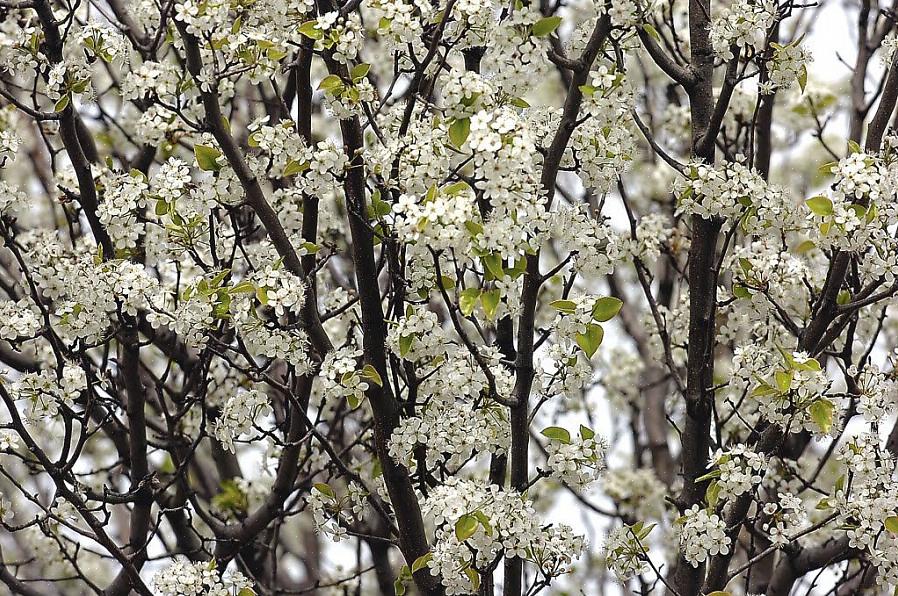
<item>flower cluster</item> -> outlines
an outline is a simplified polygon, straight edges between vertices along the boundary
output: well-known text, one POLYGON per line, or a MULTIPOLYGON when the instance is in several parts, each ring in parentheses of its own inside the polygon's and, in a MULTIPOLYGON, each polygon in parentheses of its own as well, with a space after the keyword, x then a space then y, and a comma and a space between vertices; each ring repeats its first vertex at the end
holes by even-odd
POLYGON ((172 564, 156 573, 153 579, 153 585, 161 596, 251 596, 256 593, 252 590, 253 583, 238 571, 232 571, 221 574, 214 559, 207 563, 201 562, 191 562, 185 558, 176 558, 172 564))
POLYGON ((715 467, 716 485, 719 489, 719 498, 728 499, 739 496, 752 490, 761 484, 767 469, 767 461, 765 455, 757 454, 745 445, 736 445, 725 451, 719 450, 711 457, 710 466, 715 467))
POLYGON ((470 593, 479 579, 475 568, 485 568, 499 555, 517 556, 533 563, 545 577, 551 578, 567 572, 573 560, 579 557, 584 545, 582 537, 574 534, 569 527, 561 525, 545 526, 530 502, 516 492, 503 489, 495 485, 450 477, 447 481, 431 491, 421 508, 424 516, 435 525, 437 541, 432 550, 433 556, 427 563, 433 576, 440 575, 448 595, 470 593))
POLYGON ((731 540, 726 533, 726 524, 718 515, 701 508, 697 505, 693 505, 679 521, 678 531, 680 550, 686 559, 692 566, 697 568, 710 557, 730 553, 731 540))
POLYGON ((760 175, 739 162, 724 162, 715 166, 711 166, 700 162, 692 162, 688 168, 686 177, 678 179, 673 190, 678 196, 678 204, 677 213, 685 213, 699 216, 705 219, 719 218, 739 218, 749 206, 762 204, 768 187, 760 175))
POLYGON ((235 453, 234 441, 251 430, 258 418, 267 416, 270 412, 270 406, 268 396, 262 391, 254 389, 247 391, 240 391, 227 400, 214 424, 213 434, 221 443, 224 449, 235 453))
POLYGON ((733 51, 734 47, 744 51, 760 51, 764 47, 768 32, 777 19, 777 4, 775 0, 736 0, 728 6, 719 9, 711 24, 710 36, 715 55, 724 60, 731 60, 734 56, 733 51))
POLYGON ((590 429, 581 425, 579 434, 576 438, 571 436, 569 432, 562 428, 552 427, 543 430, 543 434, 549 438, 546 448, 547 458, 547 467, 549 475, 578 489, 583 489, 587 487, 598 478, 605 468, 604 458, 607 445, 601 438, 596 438, 595 433, 590 429))

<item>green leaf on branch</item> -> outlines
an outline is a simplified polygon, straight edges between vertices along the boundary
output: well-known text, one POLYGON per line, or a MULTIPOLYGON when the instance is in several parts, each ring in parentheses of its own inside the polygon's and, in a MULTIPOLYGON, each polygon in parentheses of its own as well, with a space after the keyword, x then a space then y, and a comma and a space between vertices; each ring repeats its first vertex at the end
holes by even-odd
POLYGON ((532 30, 532 34, 537 37, 546 37, 555 31, 560 25, 562 21, 562 18, 558 16, 551 16, 549 17, 545 17, 534 23, 532 30))
POLYGON ((833 425, 834 420, 835 406, 832 402, 825 398, 820 398, 811 403, 809 410, 810 417, 821 430, 825 434, 829 432, 833 425))
POLYGON ((615 297, 602 297, 597 300, 592 312, 592 318, 599 322, 605 322, 611 319, 618 314, 622 307, 623 303, 621 300, 615 297))
POLYGON ((460 149, 464 144, 470 133, 470 118, 461 118, 456 120, 450 125, 449 132, 449 136, 450 140, 455 147, 460 149))
POLYGON ((806 204, 815 215, 821 216, 828 216, 833 214, 833 206, 832 202, 829 198, 822 196, 816 196, 805 201, 806 204))
POLYGON ((219 171, 222 166, 218 163, 217 159, 221 156, 221 152, 216 148, 205 145, 194 145, 194 152, 198 166, 201 170, 208 171, 219 171))
POLYGON ((568 430, 561 427, 551 426, 540 431, 542 435, 552 440, 556 440, 566 444, 571 444, 571 436, 568 430))
POLYGON ((576 333, 575 340, 578 346, 591 358, 595 353, 601 344, 604 336, 604 330, 600 325, 596 324, 587 325, 586 333, 576 333))
POLYGON ((383 387, 383 382, 381 377, 377 370, 370 364, 366 364, 363 368, 361 372, 361 376, 371 381, 379 387, 383 387))
POLYGON ((457 539, 462 542, 473 536, 479 526, 479 522, 475 516, 470 514, 465 514, 460 517, 455 524, 454 528, 457 539))

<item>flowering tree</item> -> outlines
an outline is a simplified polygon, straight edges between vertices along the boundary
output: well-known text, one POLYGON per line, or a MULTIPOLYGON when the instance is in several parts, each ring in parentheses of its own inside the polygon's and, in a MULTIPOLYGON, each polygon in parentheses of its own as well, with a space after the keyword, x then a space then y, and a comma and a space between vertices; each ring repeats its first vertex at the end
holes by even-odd
POLYGON ((898 583, 898 435, 893 347, 898 340, 898 133, 898 41, 895 8, 864 0, 830 8, 853 25, 855 54, 811 57, 808 46, 820 5, 792 0, 576 0, 557 2, 354 0, 0 0, 0 525, 0 586, 22 595, 480 594, 665 593, 670 596, 887 592, 898 583))

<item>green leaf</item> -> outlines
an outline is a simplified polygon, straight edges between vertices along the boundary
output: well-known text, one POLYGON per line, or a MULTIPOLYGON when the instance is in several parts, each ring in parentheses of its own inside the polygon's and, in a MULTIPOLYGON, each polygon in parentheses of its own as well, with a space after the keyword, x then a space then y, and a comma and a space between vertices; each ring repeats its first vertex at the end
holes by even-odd
POLYGON ((469 514, 465 514, 460 517, 455 524, 454 528, 457 539, 462 542, 473 536, 479 525, 477 518, 473 515, 469 514))
POLYGON ((807 85, 808 77, 808 73, 807 66, 803 64, 799 71, 798 78, 798 82, 801 92, 804 93, 807 85))
POLYGON ((660 43, 661 39, 660 35, 656 29, 649 23, 642 24, 642 29, 651 37, 657 42, 660 43))
POLYGON ((343 82, 339 76, 331 74, 325 77, 318 85, 318 89, 323 91, 327 93, 331 93, 336 90, 343 87, 343 82))
POLYGON ((618 314, 622 307, 623 303, 621 300, 615 297, 602 297, 597 300, 592 312, 592 318, 599 322, 605 322, 611 319, 618 314))
POLYGON ((732 596, 730 591, 715 591, 704 595, 707 596, 732 596))
POLYGON ((480 294, 480 290, 476 288, 469 288, 461 291, 459 298, 459 308, 464 316, 470 316, 473 312, 480 294))
POLYGON ((380 375, 376 369, 370 364, 366 364, 363 368, 361 372, 362 377, 370 380, 378 386, 383 387, 382 379, 380 375))
POLYGON ((720 484, 716 481, 709 484, 706 490, 705 498, 710 507, 715 508, 718 502, 721 489, 720 484))
POLYGON ((221 152, 216 148, 204 145, 194 145, 194 152, 198 166, 201 170, 208 171, 219 171, 222 167, 216 160, 221 156, 221 152))
POLYGON ((70 95, 66 94, 61 97, 57 101, 54 106, 54 112, 61 112, 69 105, 70 101, 70 95))
POLYGON ((298 32, 303 35, 311 39, 316 40, 323 38, 323 32, 317 28, 317 20, 311 20, 305 22, 299 27, 298 32))
POLYGON ((492 275, 495 279, 503 279, 505 275, 503 265, 503 261, 500 254, 492 253, 481 257, 481 260, 486 268, 492 275))
POLYGON ((848 148, 850 153, 853 154, 858 153, 862 153, 861 146, 855 141, 849 138, 848 143, 848 148))
POLYGON ((167 202, 163 200, 158 200, 154 207, 154 213, 158 216, 164 216, 169 212, 170 208, 167 202))
POLYGON ((255 293, 256 287, 252 282, 248 281, 242 281, 231 288, 230 291, 232 293, 255 293))
POLYGON ((316 483, 312 486, 324 495, 332 499, 336 499, 336 495, 332 488, 326 483, 316 483))
POLYGON ((552 440, 556 440, 566 444, 571 444, 571 437, 569 431, 561 427, 551 426, 540 431, 542 435, 552 440))
POLYGON ((415 337, 413 334, 411 335, 400 336, 400 356, 404 358, 410 350, 415 337))
POLYGON ((575 336, 575 340, 579 347, 591 358, 595 353, 602 342, 604 334, 603 328, 597 324, 587 325, 586 333, 579 333, 575 336))
POLYGON ((833 214, 833 206, 832 202, 829 198, 822 196, 817 196, 805 201, 806 204, 815 215, 822 216, 828 216, 833 214))
POLYGON ((462 119, 457 119, 449 126, 449 138, 453 146, 460 149, 464 144, 470 133, 470 118, 460 118, 462 119))
POLYGON ((555 31, 560 25, 562 21, 562 18, 558 16, 551 16, 549 17, 545 17, 533 24, 532 31, 532 35, 538 37, 544 37, 549 35, 555 31))
POLYGON ((501 297, 499 289, 492 289, 494 290, 480 292, 480 300, 486 315, 489 319, 494 319, 501 297))
POLYGON ((813 421, 821 430, 825 434, 829 432, 833 425, 834 418, 835 406, 832 402, 824 398, 820 398, 811 403, 809 409, 809 413, 813 421))
POLYGON ((565 314, 573 314, 576 310, 576 303, 570 300, 565 300, 556 300, 550 303, 550 306, 561 312, 565 314))
POLYGON ((308 169, 310 165, 309 162, 300 162, 296 160, 292 160, 288 162, 284 169, 283 176, 286 177, 292 176, 303 172, 308 169))
POLYGON ((361 63, 353 67, 350 72, 350 77, 353 82, 358 82, 365 77, 368 73, 370 69, 370 64, 365 63, 361 63))
POLYGON ((404 583, 401 577, 397 577, 397 578, 394 582, 394 590, 395 596, 404 596, 406 592, 406 588, 404 583))
POLYGON ((793 371, 777 371, 775 374, 775 379, 777 387, 781 393, 786 393, 790 390, 793 379, 794 373, 793 371))
POLYGON ((480 584, 480 578, 479 573, 474 569, 469 567, 464 569, 464 572, 470 581, 472 585, 473 590, 475 591, 479 590, 480 584))
POLYGON ((844 305, 849 303, 851 299, 851 293, 847 290, 842 289, 838 294, 836 301, 838 305, 844 305))
POLYGON ((732 291, 734 297, 742 299, 745 298, 750 298, 752 295, 748 289, 743 286, 738 284, 734 284, 732 291))
POLYGON ((587 440, 591 439, 595 437, 595 432, 591 429, 581 424, 580 427, 580 435, 583 439, 587 440))
POLYGON ((894 534, 898 534, 898 516, 889 516, 884 522, 884 527, 890 532, 894 534))
POLYGON ((429 552, 417 558, 413 563, 411 567, 411 572, 415 573, 420 570, 426 568, 429 562, 433 557, 433 552, 429 552))

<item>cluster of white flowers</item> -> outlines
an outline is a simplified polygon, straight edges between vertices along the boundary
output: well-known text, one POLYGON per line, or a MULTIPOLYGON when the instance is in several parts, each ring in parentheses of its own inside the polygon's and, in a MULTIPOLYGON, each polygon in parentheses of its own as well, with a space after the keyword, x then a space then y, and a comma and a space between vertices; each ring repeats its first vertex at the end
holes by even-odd
MULTIPOLYGON (((608 444, 602 439, 596 437, 593 431, 581 425, 579 436, 573 438, 568 431, 551 433, 542 432, 550 438, 546 445, 547 461, 547 471, 551 477, 578 489, 584 489, 594 482, 605 469, 605 463, 604 459, 608 444)), ((564 429, 555 429, 559 431, 564 429)))
POLYGON ((436 526, 436 541, 428 565, 433 576, 440 576, 448 595, 467 594, 474 590, 471 576, 464 571, 487 567, 498 555, 517 556, 534 563, 543 575, 550 578, 567 572, 573 560, 579 557, 584 545, 582 536, 575 535, 569 527, 562 525, 546 526, 529 501, 516 492, 504 489, 492 484, 450 477, 446 482, 433 489, 423 503, 422 514, 436 526))
POLYGON ((36 424, 44 420, 55 417, 59 412, 60 406, 73 407, 76 400, 88 386, 87 376, 83 369, 77 366, 66 364, 58 378, 53 370, 45 370, 38 373, 26 373, 17 379, 10 392, 16 400, 26 400, 28 404, 27 417, 30 423, 36 424))
POLYGON ((731 540, 726 533, 726 524, 718 515, 701 508, 697 505, 693 505, 679 521, 677 529, 680 550, 686 559, 692 566, 697 568, 710 557, 720 554, 728 554, 731 546, 731 540))
MULTIPOLYGON (((463 182, 437 190, 435 186, 424 198, 403 194, 392 207, 395 216, 394 223, 396 232, 409 243, 423 242, 426 247, 435 251, 454 249, 461 254, 465 254, 465 246, 468 242, 470 234, 465 224, 470 221, 474 221, 477 212, 476 199, 473 190, 463 182)), ((429 257, 429 250, 424 252, 429 257)))
POLYGON ((719 495, 721 499, 729 499, 746 493, 760 485, 767 470, 767 461, 764 455, 756 453, 746 446, 740 444, 725 450, 719 450, 711 457, 710 466, 717 468, 715 473, 719 472, 716 483, 720 490, 719 495))
POLYGON ((768 63, 768 81, 761 84, 760 89, 762 93, 771 93, 777 89, 787 90, 797 83, 802 89, 806 86, 808 73, 807 66, 812 59, 811 53, 796 41, 785 45, 774 43, 770 44, 773 49, 772 59, 768 63))
POLYGON ((201 562, 191 562, 185 558, 177 557, 172 564, 156 573, 153 578, 153 585, 158 592, 160 596, 251 596, 255 594, 252 588, 253 583, 241 573, 235 570, 223 574, 219 572, 215 559, 207 563, 201 562))
POLYGON ((302 279, 286 270, 280 260, 266 265, 252 274, 251 278, 257 289, 257 293, 264 296, 263 304, 274 309, 275 313, 280 316, 286 314, 299 315, 305 300, 306 286, 302 279))
POLYGON ((512 12, 496 26, 494 23, 486 46, 487 52, 484 58, 484 63, 496 67, 493 82, 508 94, 514 97, 521 97, 532 85, 534 80, 540 80, 548 71, 549 65, 546 58, 547 40, 533 35, 532 28, 543 16, 536 7, 528 5, 512 12))
POLYGON ((793 494, 780 492, 778 496, 778 502, 767 503, 764 507, 765 518, 762 529, 768 533, 772 544, 779 547, 783 547, 789 544, 792 535, 800 531, 807 520, 807 516, 804 505, 801 499, 793 494))
POLYGON ((612 529, 606 538, 603 548, 606 567, 613 572, 618 581, 625 585, 628 580, 647 571, 649 567, 647 556, 648 545, 642 543, 639 536, 642 531, 642 525, 638 524, 634 526, 623 526, 612 529))
POLYGON ((426 407, 416 416, 404 418, 393 432, 389 445, 389 453, 394 460, 413 470, 418 466, 414 456, 418 448, 425 448, 427 468, 434 469, 441 463, 451 469, 458 469, 473 457, 485 453, 505 453, 510 443, 507 430, 507 418, 501 408, 489 403, 476 407, 470 403, 455 401, 454 397, 446 395, 434 395, 426 407))
POLYGON ((330 50, 334 59, 343 63, 347 63, 355 59, 364 41, 364 34, 358 13, 353 12, 346 16, 341 16, 339 11, 333 11, 317 17, 316 28, 320 33, 316 36, 315 49, 320 51, 330 50))
POLYGON ((436 313, 428 310, 409 307, 405 316, 391 325, 387 337, 387 346, 393 353, 406 360, 415 362, 428 361, 444 354, 447 347, 447 339, 441 327, 436 313))
POLYGON ((226 401, 214 423, 213 434, 221 443, 223 448, 234 453, 235 449, 234 441, 250 431, 258 418, 268 416, 271 408, 268 397, 264 392, 253 389, 239 391, 226 401))
MULTIPOLYGON (((533 136, 518 112, 510 105, 493 110, 476 112, 470 119, 470 132, 466 143, 473 154, 475 170, 477 175, 476 187, 483 192, 484 199, 488 199, 496 212, 491 221, 499 222, 500 231, 498 238, 508 239, 510 230, 524 227, 534 220, 540 220, 545 211, 537 201, 538 181, 532 158, 537 153, 533 136), (517 217, 516 225, 509 225, 507 218, 513 212, 517 217)), ((493 252, 492 247, 481 244, 481 248, 493 252)), ((512 238, 516 245, 520 244, 519 240, 512 238)), ((513 254, 502 254, 507 257, 513 254)))
POLYGON ((36 312, 32 302, 26 299, 16 301, 8 300, 0 300, 0 339, 8 340, 27 339, 33 338, 41 328, 41 323, 38 312, 36 312))
POLYGON ((482 110, 491 107, 490 103, 496 91, 492 82, 476 72, 452 68, 446 73, 442 87, 442 104, 447 117, 458 119, 470 117, 482 110))
POLYGON ((308 338, 304 331, 297 329, 286 329, 265 323, 257 319, 253 310, 241 309, 235 317, 235 321, 244 343, 252 356, 257 357, 278 358, 296 367, 297 372, 301 374, 310 369, 311 364, 308 351, 308 338))
POLYGON ((146 178, 141 174, 114 174, 110 172, 102 178, 103 199, 98 206, 97 213, 116 249, 132 249, 136 247, 138 238, 142 232, 144 224, 138 219, 139 209, 146 206, 146 198, 145 194, 148 190, 148 184, 146 178))
POLYGON ((777 2, 773 0, 736 0, 727 7, 718 8, 711 24, 710 37, 715 55, 721 59, 728 60, 733 58, 732 46, 745 50, 760 51, 764 48, 768 32, 777 20, 777 2))
POLYGON ((322 390, 326 399, 346 399, 351 406, 355 406, 363 401, 369 385, 358 372, 359 367, 358 363, 362 355, 361 351, 352 347, 343 347, 334 351, 329 352, 322 363, 320 373, 322 381, 322 390))
POLYGON ((357 519, 361 518, 365 510, 368 493, 357 482, 349 482, 347 489, 347 493, 343 498, 338 497, 332 487, 324 483, 315 483, 306 501, 312 509, 316 531, 327 536, 334 542, 341 542, 349 538, 346 527, 348 523, 346 516, 350 515, 357 519))
POLYGON ((252 147, 256 147, 269 157, 273 175, 282 176, 290 163, 300 164, 310 162, 312 158, 311 152, 300 135, 298 134, 292 121, 285 120, 273 126, 265 124, 269 117, 263 117, 250 124, 248 128, 251 132, 248 142, 252 147))
POLYGON ((838 421, 834 419, 835 405, 830 398, 823 397, 831 383, 825 371, 817 360, 802 352, 790 353, 783 351, 781 361, 773 371, 773 378, 768 381, 761 381, 750 394, 757 399, 761 415, 767 420, 795 432, 807 430, 819 435, 828 435, 835 427, 838 421))
POLYGON ((896 383, 891 376, 881 371, 876 365, 869 364, 860 369, 856 366, 849 367, 846 373, 854 379, 858 395, 858 410, 868 422, 877 423, 893 412, 896 404, 896 383))
POLYGON ((674 191, 678 197, 677 213, 685 213, 699 216, 705 219, 711 219, 715 217, 728 218, 739 218, 748 206, 759 205, 763 202, 767 188, 765 181, 758 173, 737 162, 724 162, 713 166, 700 162, 693 162, 688 167, 686 177, 677 179, 674 186, 674 191))
POLYGON ((141 99, 151 94, 157 97, 167 99, 177 95, 181 82, 181 72, 174 63, 146 61, 131 69, 122 79, 120 91, 124 100, 136 100, 141 99))

